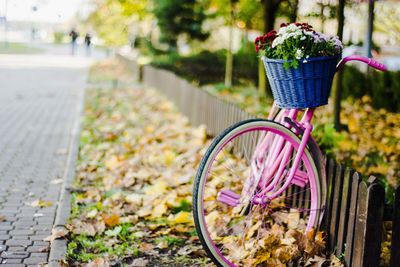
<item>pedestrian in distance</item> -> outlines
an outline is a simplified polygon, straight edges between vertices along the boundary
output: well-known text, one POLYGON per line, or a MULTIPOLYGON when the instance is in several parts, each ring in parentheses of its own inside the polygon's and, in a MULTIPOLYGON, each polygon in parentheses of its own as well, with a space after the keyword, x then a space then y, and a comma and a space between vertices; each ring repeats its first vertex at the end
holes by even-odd
POLYGON ((77 43, 77 40, 79 36, 79 33, 73 28, 69 34, 69 35, 71 38, 71 55, 75 55, 77 43))
POLYGON ((90 57, 89 56, 91 55, 91 38, 92 38, 90 34, 88 33, 86 33, 84 41, 85 42, 86 50, 86 56, 90 57))

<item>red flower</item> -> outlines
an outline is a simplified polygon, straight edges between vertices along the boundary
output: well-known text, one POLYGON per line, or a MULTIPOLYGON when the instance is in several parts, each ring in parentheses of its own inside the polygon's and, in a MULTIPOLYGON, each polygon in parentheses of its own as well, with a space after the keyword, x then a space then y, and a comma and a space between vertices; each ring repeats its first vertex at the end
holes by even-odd
POLYGON ((274 30, 273 30, 269 32, 268 33, 258 37, 254 40, 256 52, 259 52, 260 49, 265 49, 265 47, 270 46, 271 48, 273 40, 276 38, 277 32, 274 30))

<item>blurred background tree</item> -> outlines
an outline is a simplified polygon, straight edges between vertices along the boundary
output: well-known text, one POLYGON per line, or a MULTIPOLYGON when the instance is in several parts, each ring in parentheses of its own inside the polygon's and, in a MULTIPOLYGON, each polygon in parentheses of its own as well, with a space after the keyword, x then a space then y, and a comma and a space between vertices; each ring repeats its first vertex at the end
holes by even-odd
POLYGON ((204 41, 210 35, 202 29, 202 24, 206 18, 203 5, 197 1, 193 0, 158 0, 153 9, 155 16, 157 20, 157 24, 161 32, 161 36, 160 41, 167 44, 170 52, 177 52, 177 43, 178 37, 182 34, 186 34, 189 39, 195 39, 204 41))
POLYGON ((89 24, 106 45, 116 47, 125 45, 129 43, 129 30, 130 26, 133 22, 143 20, 146 16, 150 16, 148 9, 150 2, 145 0, 100 0, 93 2, 94 6, 94 10, 87 19, 86 24, 89 24))

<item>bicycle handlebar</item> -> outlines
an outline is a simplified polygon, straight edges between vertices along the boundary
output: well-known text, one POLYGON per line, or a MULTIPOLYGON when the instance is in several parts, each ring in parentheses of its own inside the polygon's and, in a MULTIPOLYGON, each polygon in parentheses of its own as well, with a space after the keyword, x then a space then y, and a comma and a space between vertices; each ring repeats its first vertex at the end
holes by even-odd
POLYGON ((338 64, 337 66, 337 70, 341 68, 344 64, 350 61, 359 61, 363 62, 376 69, 382 71, 386 71, 388 70, 386 66, 383 64, 371 58, 364 57, 359 55, 351 55, 353 56, 348 56, 343 58, 338 64))

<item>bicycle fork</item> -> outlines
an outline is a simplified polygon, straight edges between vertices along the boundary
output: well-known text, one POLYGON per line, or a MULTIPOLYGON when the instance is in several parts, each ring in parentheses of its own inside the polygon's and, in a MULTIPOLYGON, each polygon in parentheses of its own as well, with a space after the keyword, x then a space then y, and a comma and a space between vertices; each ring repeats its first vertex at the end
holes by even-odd
POLYGON ((300 163, 310 135, 312 130, 312 125, 308 122, 301 124, 304 128, 304 132, 299 145, 292 165, 289 170, 284 169, 290 162, 290 155, 292 155, 294 147, 291 143, 286 143, 281 151, 279 151, 277 157, 273 155, 277 159, 274 163, 274 165, 279 165, 278 170, 275 172, 276 167, 272 166, 272 168, 266 171, 262 178, 260 186, 263 188, 254 198, 253 202, 256 204, 264 204, 281 195, 291 184, 295 184, 303 188, 308 181, 308 179, 305 173, 299 169, 300 163), (276 188, 282 181, 283 179, 284 181, 283 185, 277 188, 276 188))
POLYGON ((313 127, 310 121, 313 115, 314 109, 307 109, 299 124, 295 121, 299 110, 290 110, 288 116, 283 119, 284 125, 288 128, 293 128, 296 135, 303 134, 300 143, 297 148, 297 152, 293 163, 288 172, 285 167, 291 161, 289 158, 293 151, 293 145, 289 143, 282 137, 276 138, 278 140, 273 140, 271 134, 267 133, 260 141, 255 150, 251 163, 252 173, 247 182, 250 182, 245 187, 241 195, 234 192, 228 189, 221 190, 218 195, 218 200, 230 206, 237 206, 241 201, 240 199, 245 193, 245 202, 251 201, 254 204, 259 204, 264 205, 268 203, 273 199, 279 196, 292 184, 302 187, 304 187, 308 181, 307 174, 299 169, 300 162, 312 131, 313 127), (275 187, 284 179, 285 180, 283 185, 276 189, 275 187), (271 152, 266 158, 263 158, 269 148, 271 152), (258 187, 262 191, 256 192, 258 187), (249 192, 253 196, 246 196, 249 192))

